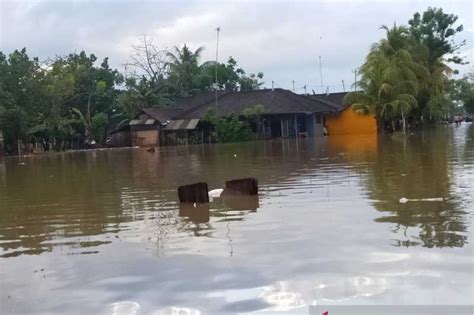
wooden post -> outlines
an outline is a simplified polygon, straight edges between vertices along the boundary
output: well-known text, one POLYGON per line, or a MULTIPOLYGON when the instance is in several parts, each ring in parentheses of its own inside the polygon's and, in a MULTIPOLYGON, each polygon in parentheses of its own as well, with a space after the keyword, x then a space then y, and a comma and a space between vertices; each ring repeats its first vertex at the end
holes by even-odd
POLYGON ((223 196, 226 195, 258 195, 258 180, 254 178, 242 178, 244 179, 239 179, 227 181, 225 185, 225 188, 222 194, 223 196))
POLYGON ((181 186, 178 189, 179 202, 196 203, 205 203, 209 202, 208 189, 207 183, 202 182, 193 184, 189 185, 181 186))
POLYGON ((179 216, 182 217, 188 217, 192 222, 197 223, 204 223, 209 222, 210 216, 210 214, 209 209, 210 211, 209 203, 199 204, 184 203, 180 203, 179 206, 179 216))
POLYGON ((283 121, 284 120, 280 119, 281 125, 281 138, 285 137, 284 136, 284 130, 283 121))
POLYGON ((295 137, 298 138, 298 134, 297 119, 297 114, 294 114, 295 125, 294 130, 295 128, 295 137))

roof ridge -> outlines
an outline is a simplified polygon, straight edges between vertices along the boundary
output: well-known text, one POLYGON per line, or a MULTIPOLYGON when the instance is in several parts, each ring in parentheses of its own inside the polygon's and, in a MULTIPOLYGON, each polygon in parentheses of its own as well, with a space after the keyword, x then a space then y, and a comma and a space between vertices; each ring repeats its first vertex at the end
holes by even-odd
POLYGON ((294 98, 297 102, 305 107, 308 111, 309 112, 311 112, 311 109, 308 108, 307 104, 303 103, 301 100, 300 95, 297 94, 288 90, 281 89, 282 92, 284 92, 285 97, 289 98, 290 97, 294 98))
POLYGON ((309 100, 315 101, 315 99, 316 99, 322 103, 329 106, 334 108, 334 109, 338 110, 338 105, 332 102, 321 98, 315 95, 314 94, 312 99, 312 97, 308 97, 309 100))
MULTIPOLYGON (((179 114, 179 115, 177 118, 180 118, 181 115, 186 115, 193 112, 194 111, 201 108, 205 105, 207 105, 211 103, 213 101, 207 101, 209 102, 204 102, 203 104, 197 105, 186 110, 183 110, 183 112, 179 114)), ((230 94, 230 92, 229 91, 225 91, 222 93, 217 95, 217 99, 220 99, 225 96, 230 94)), ((214 101, 216 100, 212 100, 214 101)))
POLYGON ((301 104, 304 105, 311 113, 312 109, 307 107, 309 106, 308 105, 301 102, 300 100, 310 101, 311 102, 316 105, 317 103, 319 106, 318 101, 324 105, 328 106, 330 109, 335 110, 337 111, 338 109, 337 105, 333 103, 325 101, 321 101, 318 97, 318 100, 317 101, 306 95, 297 94, 288 90, 284 90, 287 92, 287 95, 290 95, 301 104))

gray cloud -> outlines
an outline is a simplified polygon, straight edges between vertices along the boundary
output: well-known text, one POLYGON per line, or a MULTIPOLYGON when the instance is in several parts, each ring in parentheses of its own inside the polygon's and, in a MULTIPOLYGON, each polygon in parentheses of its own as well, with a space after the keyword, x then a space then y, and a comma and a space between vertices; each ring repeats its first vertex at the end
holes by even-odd
MULTIPOLYGON (((213 59, 215 52, 215 27, 221 26, 219 53, 221 62, 232 55, 249 72, 265 72, 266 87, 273 81, 277 87, 291 88, 293 79, 300 93, 303 85, 320 92, 319 60, 317 56, 322 56, 324 90, 327 85, 332 92, 342 90, 342 79, 348 89, 355 78, 351 72, 362 63, 371 45, 384 35, 379 25, 405 24, 415 11, 422 11, 429 6, 443 7, 445 11, 458 15, 466 30, 458 40, 466 39, 468 43, 463 52, 471 62, 473 57, 472 41, 474 30, 472 14, 474 6, 470 0, 444 1, 399 0, 371 1, 357 0, 351 1, 321 1, 110 1, 30 1, 26 2, 6 1, 0 3, 0 50, 7 52, 26 46, 30 55, 44 58, 85 50, 101 58, 108 56, 112 65, 122 70, 121 65, 126 62, 132 44, 143 34, 149 34, 159 46, 168 47, 188 43, 193 49, 204 45, 203 59, 213 59)), ((469 65, 458 68, 463 72, 469 71, 469 65)))

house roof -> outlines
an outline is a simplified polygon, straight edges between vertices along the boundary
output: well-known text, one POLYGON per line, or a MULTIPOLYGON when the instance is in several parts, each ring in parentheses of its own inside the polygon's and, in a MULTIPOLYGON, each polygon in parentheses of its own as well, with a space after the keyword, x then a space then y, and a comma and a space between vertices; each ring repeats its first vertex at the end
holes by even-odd
POLYGON ((149 108, 143 108, 145 109, 140 110, 148 116, 162 123, 172 120, 172 116, 176 113, 166 110, 167 109, 149 108))
POLYGON ((283 89, 265 89, 261 90, 238 92, 229 92, 218 95, 218 100, 217 109, 214 101, 207 102, 184 111, 180 116, 181 119, 202 118, 210 108, 216 108, 216 114, 219 116, 237 115, 242 113, 245 109, 259 104, 263 106, 264 110, 263 114, 273 114, 320 113, 335 112, 336 108, 327 102, 302 96, 283 89))
POLYGON ((337 92, 335 93, 329 93, 310 95, 307 97, 318 100, 329 102, 334 106, 336 107, 338 111, 341 111, 345 109, 351 105, 349 104, 344 104, 344 100, 343 102, 344 97, 349 93, 347 92, 337 92))
POLYGON ((216 115, 221 116, 239 115, 247 108, 260 104, 264 107, 263 115, 279 114, 318 113, 328 113, 340 111, 339 105, 321 97, 310 97, 297 94, 290 91, 277 88, 279 89, 267 89, 251 91, 235 92, 229 92, 219 91, 217 109, 215 102, 215 92, 205 92, 188 97, 178 98, 173 105, 167 108, 148 108, 142 109, 135 119, 131 121, 131 124, 146 124, 147 119, 152 119, 162 124, 170 124, 169 129, 174 129, 176 124, 180 129, 183 123, 172 123, 181 120, 190 120, 203 118, 209 109, 216 108, 216 115))
POLYGON ((174 120, 170 122, 166 125, 164 129, 167 130, 192 130, 196 129, 197 126, 200 120, 201 119, 190 119, 188 120, 174 120))
MULTIPOLYGON (((174 102, 170 107, 171 108, 183 110, 189 110, 198 106, 209 103, 215 101, 215 97, 216 95, 215 91, 208 91, 206 92, 201 92, 196 94, 192 96, 184 97, 177 98, 174 102)), ((222 95, 228 93, 225 91, 218 91, 217 93, 218 97, 222 95)))

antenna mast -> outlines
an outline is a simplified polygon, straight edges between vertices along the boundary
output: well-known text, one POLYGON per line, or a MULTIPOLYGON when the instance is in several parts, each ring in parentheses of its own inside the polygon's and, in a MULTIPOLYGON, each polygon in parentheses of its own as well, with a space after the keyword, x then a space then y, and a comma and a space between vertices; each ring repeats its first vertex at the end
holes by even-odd
POLYGON ((321 89, 321 93, 324 93, 323 79, 322 68, 322 58, 323 57, 319 56, 319 63, 320 77, 321 89))
POLYGON ((218 78, 218 55, 219 41, 219 37, 220 27, 217 27, 216 30, 217 34, 216 43, 216 51, 215 70, 215 106, 217 111, 217 105, 218 91, 217 93, 218 86, 217 82, 218 78))
POLYGON ((354 71, 354 92, 357 91, 357 67, 354 71))

